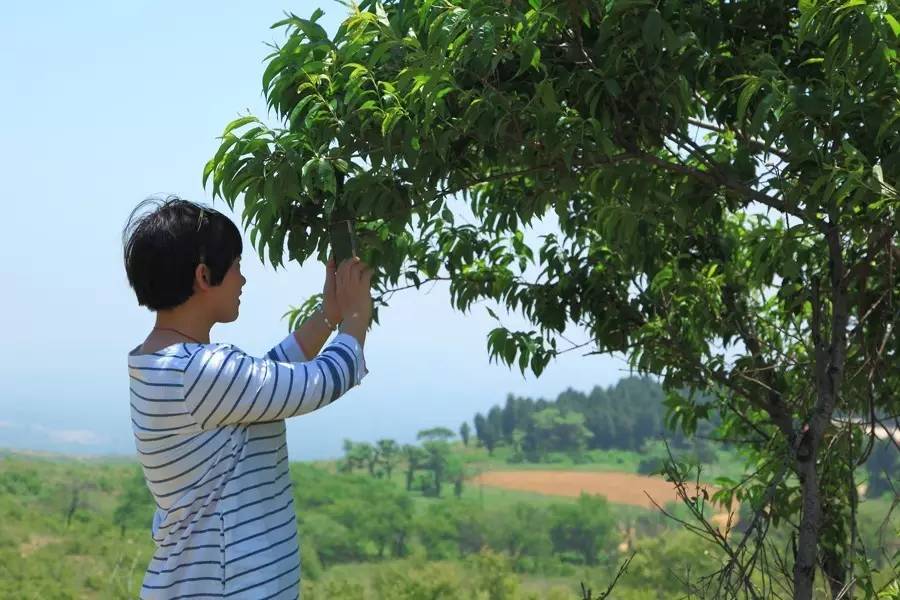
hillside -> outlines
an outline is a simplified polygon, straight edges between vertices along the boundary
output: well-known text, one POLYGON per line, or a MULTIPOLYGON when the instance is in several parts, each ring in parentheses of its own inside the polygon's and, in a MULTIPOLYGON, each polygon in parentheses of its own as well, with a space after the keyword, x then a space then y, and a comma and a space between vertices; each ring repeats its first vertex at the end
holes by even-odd
MULTIPOLYGON (((692 440, 664 428, 665 396, 651 380, 631 378, 605 390, 598 388, 586 395, 569 389, 554 400, 513 398, 474 419, 474 436, 465 423, 458 433, 439 426, 418 432, 419 443, 401 446, 389 438, 372 443, 344 441, 345 456, 338 460, 291 464, 296 514, 301 535, 304 598, 492 599, 496 600, 581 598, 580 582, 603 589, 628 557, 634 556, 616 588, 616 598, 676 597, 685 592, 680 581, 692 574, 715 571, 722 558, 720 551, 659 512, 662 506, 673 518, 690 519, 690 510, 676 498, 672 484, 655 473, 669 456, 693 473, 708 493, 745 475, 745 460, 726 444, 692 440), (608 422, 617 433, 604 438, 608 422)), ((0 459, 0 598, 135 598, 154 547, 149 532, 154 506, 137 463, 128 459, 75 457, 3 450, 0 459)), ((900 549, 894 533, 900 528, 900 516, 890 511, 889 494, 878 483, 860 503, 860 539, 890 555, 900 549)), ((703 501, 702 512, 727 536, 739 535, 750 514, 747 503, 726 507, 703 501)), ((775 530, 771 534, 787 544, 787 531, 775 530)))

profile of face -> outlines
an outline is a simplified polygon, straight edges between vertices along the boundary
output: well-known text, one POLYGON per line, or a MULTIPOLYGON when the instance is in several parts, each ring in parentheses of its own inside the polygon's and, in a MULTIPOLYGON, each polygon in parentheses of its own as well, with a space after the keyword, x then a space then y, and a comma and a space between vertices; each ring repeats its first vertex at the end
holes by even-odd
POLYGON ((210 275, 208 267, 204 264, 198 265, 195 276, 195 291, 202 291, 203 302, 211 314, 215 322, 225 323, 234 321, 238 318, 241 292, 246 280, 241 271, 241 258, 237 257, 226 273, 221 283, 217 286, 209 285, 210 275))

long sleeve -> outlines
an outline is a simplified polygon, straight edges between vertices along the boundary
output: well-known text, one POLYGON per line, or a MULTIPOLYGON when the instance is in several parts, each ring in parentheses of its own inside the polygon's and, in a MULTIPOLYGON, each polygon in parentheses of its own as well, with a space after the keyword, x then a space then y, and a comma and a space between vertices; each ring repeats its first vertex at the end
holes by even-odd
POLYGON ((271 349, 264 358, 251 357, 232 344, 213 344, 205 346, 191 357, 184 371, 184 399, 191 416, 205 430, 231 424, 273 421, 310 412, 328 405, 360 382, 367 371, 361 346, 353 336, 340 332, 314 359, 307 361, 293 334, 271 349))

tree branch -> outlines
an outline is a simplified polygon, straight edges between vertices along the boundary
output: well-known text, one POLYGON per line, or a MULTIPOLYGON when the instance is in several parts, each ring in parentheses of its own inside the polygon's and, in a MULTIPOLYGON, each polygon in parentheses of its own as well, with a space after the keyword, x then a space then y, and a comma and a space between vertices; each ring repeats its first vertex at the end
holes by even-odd
POLYGON ((734 130, 728 130, 722 127, 696 119, 689 118, 688 123, 700 128, 722 134, 733 133, 743 141, 766 153, 772 154, 779 157, 786 162, 789 162, 790 156, 783 151, 768 145, 762 140, 756 138, 744 136, 741 132, 734 130))

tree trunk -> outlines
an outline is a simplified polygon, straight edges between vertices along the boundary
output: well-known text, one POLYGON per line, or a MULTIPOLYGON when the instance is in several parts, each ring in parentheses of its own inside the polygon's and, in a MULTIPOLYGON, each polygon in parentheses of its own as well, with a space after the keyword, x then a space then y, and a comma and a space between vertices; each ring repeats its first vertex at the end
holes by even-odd
MULTIPOLYGON (((822 570, 825 576, 830 589, 832 598, 836 598, 843 588, 848 576, 845 563, 841 555, 833 550, 823 549, 822 570)), ((842 598, 842 600, 851 600, 853 593, 848 591, 842 598)))
POLYGON ((798 545, 793 574, 794 584, 794 600, 812 600, 818 542, 818 536, 821 524, 821 501, 814 455, 804 462, 799 471, 802 482, 802 513, 799 531, 798 545))
POLYGON ((802 511, 799 529, 798 545, 794 568, 794 600, 811 600, 812 596, 822 518, 822 502, 817 467, 818 453, 826 430, 829 426, 837 401, 842 381, 846 355, 846 328, 849 320, 844 265, 838 226, 833 224, 825 235, 829 247, 831 311, 830 332, 827 342, 823 338, 822 324, 823 304, 819 296, 819 280, 813 281, 812 292, 812 337, 814 342, 816 401, 808 425, 800 432, 801 438, 797 447, 798 475, 801 481, 801 503, 802 511))

